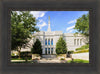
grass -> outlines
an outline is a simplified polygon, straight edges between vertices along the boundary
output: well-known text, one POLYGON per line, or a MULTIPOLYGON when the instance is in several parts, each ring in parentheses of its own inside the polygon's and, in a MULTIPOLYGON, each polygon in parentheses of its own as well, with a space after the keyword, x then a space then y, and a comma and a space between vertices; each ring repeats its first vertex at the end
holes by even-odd
MULTIPOLYGON (((18 58, 11 58, 11 60, 21 60, 25 60, 26 58, 22 58, 22 56, 20 59, 18 58)), ((27 59, 27 60, 31 60, 32 58, 27 57, 27 59)))
POLYGON ((65 58, 61 58, 60 60, 65 60, 65 58))
POLYGON ((66 62, 68 63, 89 63, 89 61, 87 60, 77 59, 72 60, 74 61, 70 60, 66 62))
POLYGON ((21 59, 17 58, 11 58, 11 60, 25 60, 21 58, 19 58, 21 59))
POLYGON ((26 60, 24 59, 20 58, 22 59, 16 58, 12 58, 11 61, 13 63, 26 63, 31 63, 31 60, 27 60, 28 61, 26 62, 26 60))
POLYGON ((23 61, 19 61, 17 62, 11 62, 14 63, 33 63, 30 61, 27 62, 23 61))

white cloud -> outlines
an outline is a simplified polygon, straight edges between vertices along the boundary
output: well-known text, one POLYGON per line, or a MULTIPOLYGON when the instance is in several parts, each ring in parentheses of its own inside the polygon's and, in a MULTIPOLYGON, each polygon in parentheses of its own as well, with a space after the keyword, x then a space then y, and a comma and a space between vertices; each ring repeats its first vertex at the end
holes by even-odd
POLYGON ((37 25, 41 30, 42 28, 43 27, 47 25, 43 20, 39 20, 39 23, 37 25))
POLYGON ((69 30, 69 34, 70 33, 74 30, 72 29, 73 30, 69 30))
POLYGON ((34 18, 35 16, 37 20, 39 17, 43 17, 47 11, 32 11, 29 13, 33 14, 34 18))
MULTIPOLYGON (((34 18, 35 16, 37 20, 39 17, 43 17, 47 11, 32 11, 29 13, 33 14, 34 18)), ((39 21, 37 25, 41 30, 42 28, 43 27, 47 25, 42 19, 41 19, 39 19, 39 21)))
POLYGON ((76 19, 74 20, 72 20, 67 23, 69 24, 76 23, 76 19))
POLYGON ((67 28, 66 29, 67 32, 71 33, 72 32, 74 27, 76 26, 74 25, 72 26, 71 26, 67 28))
POLYGON ((74 28, 76 26, 74 25, 72 26, 71 26, 67 28, 66 27, 66 31, 67 31, 74 28))

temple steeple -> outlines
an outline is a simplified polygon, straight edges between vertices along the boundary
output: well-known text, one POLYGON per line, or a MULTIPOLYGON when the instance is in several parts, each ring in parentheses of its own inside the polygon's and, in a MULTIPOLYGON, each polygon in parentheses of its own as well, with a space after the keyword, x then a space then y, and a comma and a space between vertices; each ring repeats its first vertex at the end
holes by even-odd
POLYGON ((46 30, 50 32, 51 31, 50 24, 50 16, 47 18, 49 19, 48 22, 48 30, 46 30))

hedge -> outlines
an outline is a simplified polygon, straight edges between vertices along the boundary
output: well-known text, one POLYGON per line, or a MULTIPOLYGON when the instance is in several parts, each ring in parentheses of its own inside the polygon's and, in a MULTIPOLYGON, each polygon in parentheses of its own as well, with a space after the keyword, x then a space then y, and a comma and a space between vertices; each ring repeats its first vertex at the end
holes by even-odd
POLYGON ((75 53, 80 53, 89 52, 89 49, 85 49, 83 50, 82 50, 74 52, 75 53))
POLYGON ((76 51, 80 50, 89 49, 89 44, 85 45, 84 45, 79 48, 76 48, 76 51))

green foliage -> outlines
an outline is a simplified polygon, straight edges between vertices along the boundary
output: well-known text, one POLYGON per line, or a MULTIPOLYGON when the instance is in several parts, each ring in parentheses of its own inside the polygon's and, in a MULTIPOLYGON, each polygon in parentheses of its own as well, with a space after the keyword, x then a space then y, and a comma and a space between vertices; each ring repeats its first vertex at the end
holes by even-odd
POLYGON ((66 54, 67 52, 66 42, 64 41, 62 37, 61 36, 56 44, 56 53, 59 54, 66 54))
POLYGON ((82 17, 78 18, 74 29, 75 29, 80 33, 86 36, 89 36, 89 14, 85 14, 87 15, 83 15, 82 17))
POLYGON ((89 63, 89 61, 87 60, 77 59, 73 59, 75 60, 70 60, 66 62, 68 63, 89 63))
POLYGON ((27 56, 31 56, 28 54, 31 54, 31 52, 21 52, 21 56, 25 56, 23 57, 27 56))
POLYGON ((69 51, 66 53, 70 54, 74 53, 73 49, 72 51, 69 51))
POLYGON ((65 58, 61 58, 60 60, 65 60, 65 58))
POLYGON ((21 58, 19 58, 21 59, 17 58, 11 58, 11 60, 25 60, 21 58))
POLYGON ((41 56, 42 52, 42 48, 41 43, 39 39, 36 39, 36 41, 33 46, 33 48, 31 48, 31 52, 34 54, 40 54, 41 56))
POLYGON ((79 48, 76 48, 76 52, 73 53, 80 53, 89 52, 89 44, 85 45, 84 45, 79 48))
POLYGON ((15 56, 14 52, 13 54, 12 52, 11 56, 15 56))
POLYGON ((31 52, 21 52, 21 58, 25 60, 25 62, 29 62, 27 61, 29 60, 33 57, 29 56, 29 53, 31 52))
POLYGON ((81 50, 89 49, 89 44, 85 45, 84 45, 79 48, 76 48, 76 51, 81 50))
POLYGON ((23 44, 25 44, 29 41, 26 39, 30 39, 31 37, 31 33, 34 33, 34 31, 38 31, 38 28, 34 27, 36 26, 36 21, 35 17, 33 17, 32 13, 31 15, 29 11, 19 11, 19 15, 16 11, 12 11, 11 14, 11 49, 14 50, 19 48, 17 47, 21 48, 23 44))
POLYGON ((89 49, 84 49, 86 50, 82 50, 74 52, 75 53, 82 53, 89 52, 89 49))

